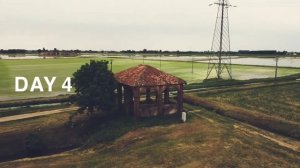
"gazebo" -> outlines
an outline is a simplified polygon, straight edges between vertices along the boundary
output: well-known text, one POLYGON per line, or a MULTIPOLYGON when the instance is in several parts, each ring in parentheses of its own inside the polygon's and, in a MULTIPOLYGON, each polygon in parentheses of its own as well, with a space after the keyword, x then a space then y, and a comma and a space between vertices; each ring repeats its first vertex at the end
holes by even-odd
POLYGON ((183 85, 187 83, 181 79, 152 67, 148 65, 140 65, 133 67, 115 74, 115 77, 118 83, 118 105, 120 110, 124 111, 128 114, 131 114, 137 117, 162 116, 170 114, 179 113, 183 111, 183 85), (177 97, 176 101, 170 101, 170 91, 177 91, 177 97))

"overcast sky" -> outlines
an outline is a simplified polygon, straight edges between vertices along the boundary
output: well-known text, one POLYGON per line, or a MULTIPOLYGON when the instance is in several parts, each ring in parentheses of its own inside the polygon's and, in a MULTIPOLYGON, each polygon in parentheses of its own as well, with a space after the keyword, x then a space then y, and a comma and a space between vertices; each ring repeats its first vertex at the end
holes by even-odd
MULTIPOLYGON (((216 1, 214 0, 0 0, 0 48, 6 49, 13 48, 35 49, 45 47, 51 49, 55 47, 59 49, 89 49, 100 50, 151 49, 174 50, 193 50, 197 51, 210 49, 217 10, 217 6, 211 7, 207 5, 216 1)), ((294 51, 300 51, 300 0, 230 0, 231 3, 238 6, 237 8, 231 8, 229 12, 230 18, 231 44, 232 50, 247 49, 253 50, 270 49, 294 51)))

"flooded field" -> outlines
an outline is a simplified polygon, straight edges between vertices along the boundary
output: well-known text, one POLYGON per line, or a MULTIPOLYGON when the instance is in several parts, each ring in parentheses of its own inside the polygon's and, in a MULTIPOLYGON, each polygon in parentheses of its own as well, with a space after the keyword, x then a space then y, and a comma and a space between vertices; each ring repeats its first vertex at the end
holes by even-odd
MULTIPOLYGON (((264 66, 276 66, 276 59, 274 58, 254 58, 246 57, 248 58, 243 57, 233 56, 231 62, 233 63, 231 64, 241 65, 245 65, 264 66)), ((283 58, 279 58, 278 61, 278 65, 279 67, 283 67, 300 68, 300 58, 298 57, 285 57, 283 58)), ((194 61, 206 63, 208 62, 208 57, 187 57, 183 58, 178 58, 175 60, 179 60, 192 61, 192 60, 194 61)))
MULTIPOLYGON (((135 59, 155 60, 170 61, 193 61, 198 62, 207 63, 209 59, 207 56, 147 56, 138 55, 134 56, 119 56, 119 57, 135 59)), ((232 64, 240 65, 244 65, 265 66, 276 66, 276 59, 274 58, 260 58, 248 57, 232 56, 232 64)), ((298 57, 281 57, 283 58, 279 58, 278 65, 279 67, 283 67, 300 68, 300 58, 298 57)), ((111 56, 109 57, 113 57, 115 56, 111 56)))
MULTIPOLYGON (((247 65, 251 65, 268 66, 276 66, 276 62, 275 58, 235 58, 233 59, 232 60, 232 64, 247 65)), ((300 58, 288 57, 284 57, 286 58, 279 58, 278 65, 280 67, 287 67, 300 68, 300 58)))
POLYGON ((18 55, 14 56, 4 55, 0 55, 0 59, 11 60, 27 59, 41 59, 44 57, 40 57, 35 55, 18 55))
MULTIPOLYGON (((152 60, 173 61, 185 61, 189 62, 193 61, 196 62, 207 63, 209 60, 208 56, 179 56, 173 55, 165 56, 167 55, 162 56, 148 55, 138 55, 140 54, 130 56, 128 55, 112 55, 92 54, 84 55, 84 54, 80 56, 83 57, 95 57, 100 58, 98 57, 109 58, 120 58, 137 59, 152 60)), ((232 56, 232 64, 241 65, 267 66, 276 66, 276 59, 274 58, 260 58, 250 57, 232 56)), ((283 67, 300 68, 300 57, 280 57, 278 63, 278 67, 283 67)), ((0 55, 0 59, 10 60, 19 59, 42 59, 44 58, 36 55, 26 55, 16 56, 0 55)), ((52 57, 46 57, 47 59, 50 58, 54 58, 52 57)))

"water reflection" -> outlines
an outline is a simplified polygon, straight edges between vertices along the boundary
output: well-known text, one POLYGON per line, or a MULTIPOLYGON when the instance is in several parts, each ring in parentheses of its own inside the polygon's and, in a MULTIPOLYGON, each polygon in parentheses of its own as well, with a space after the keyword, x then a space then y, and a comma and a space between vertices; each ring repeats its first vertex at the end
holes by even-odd
MULTIPOLYGON (((254 65, 269 66, 275 66, 276 64, 275 58, 234 58, 236 59, 232 59, 232 64, 250 65, 254 65)), ((286 57, 284 58, 279 58, 278 66, 281 67, 289 67, 300 68, 300 58, 286 57)))

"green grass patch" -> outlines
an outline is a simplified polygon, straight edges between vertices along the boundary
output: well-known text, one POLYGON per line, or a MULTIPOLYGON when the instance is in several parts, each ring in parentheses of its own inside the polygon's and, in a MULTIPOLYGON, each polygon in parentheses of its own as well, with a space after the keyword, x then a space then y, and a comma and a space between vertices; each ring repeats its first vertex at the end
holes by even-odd
POLYGON ((28 106, 17 108, 10 108, 4 109, 0 108, 0 117, 4 117, 8 116, 24 114, 35 112, 46 111, 50 110, 54 110, 64 108, 70 106, 67 104, 62 103, 60 104, 51 105, 41 106, 28 106))
POLYGON ((4 62, 0 60, 0 95, 4 95, 9 93, 8 87, 11 86, 11 82, 9 74, 9 70, 7 66, 4 62))
MULTIPOLYGON (((60 89, 66 77, 71 77, 74 72, 82 65, 89 62, 91 60, 89 59, 100 60, 104 59, 113 61, 113 72, 118 72, 127 68, 141 64, 143 64, 143 60, 118 58, 111 58, 111 59, 96 57, 98 58, 73 58, 51 59, 21 60, 0 60, 0 100, 17 99, 39 97, 44 97, 55 96, 61 94, 66 94, 66 90, 60 89), (25 76, 29 81, 29 87, 31 86, 33 78, 36 76, 43 78, 44 76, 51 77, 56 76, 57 78, 53 88, 53 92, 50 93, 46 92, 41 93, 39 92, 30 93, 29 91, 22 93, 16 93, 14 90, 15 76, 25 76)), ((162 65, 160 68, 160 61, 149 60, 145 60, 144 63, 153 66, 166 72, 179 77, 185 80, 189 83, 200 83, 206 78, 207 64, 205 63, 194 63, 194 72, 192 73, 192 62, 164 61, 162 61, 162 65)), ((256 78, 260 78, 273 77, 275 71, 273 67, 263 67, 251 66, 233 65, 232 67, 234 79, 240 80, 256 78)), ((283 76, 298 73, 300 73, 300 69, 294 68, 279 68, 279 76, 283 76)), ((47 85, 42 80, 43 86, 47 85)))

